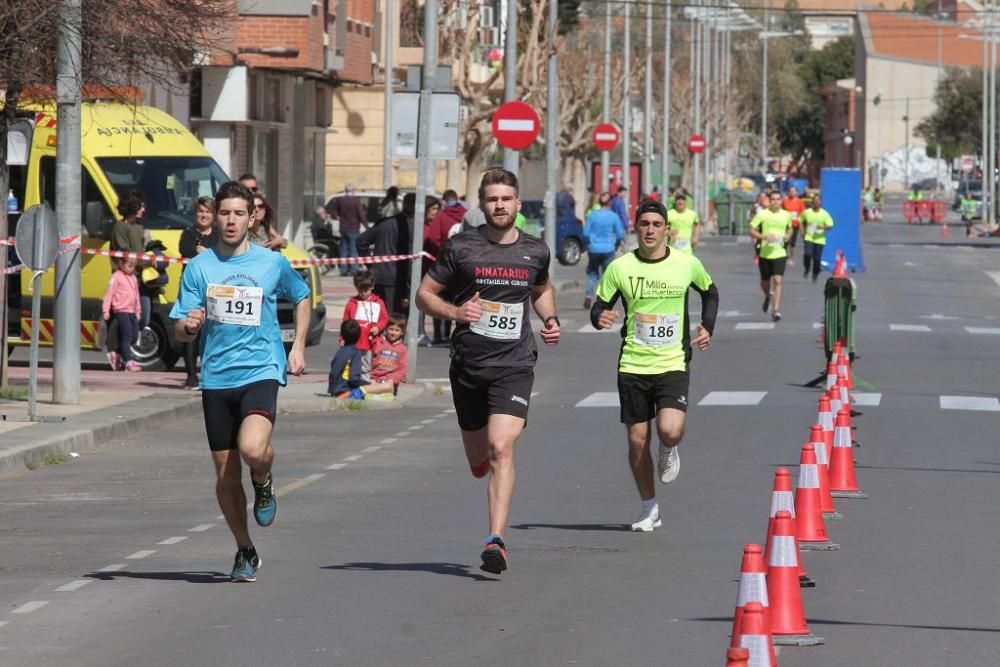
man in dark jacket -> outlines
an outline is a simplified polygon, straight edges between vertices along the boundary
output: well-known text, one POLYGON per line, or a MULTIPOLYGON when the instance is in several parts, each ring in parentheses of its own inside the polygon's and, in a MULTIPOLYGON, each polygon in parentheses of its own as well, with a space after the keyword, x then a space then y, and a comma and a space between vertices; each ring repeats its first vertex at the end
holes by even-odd
MULTIPOLYGON (((411 253, 415 208, 415 193, 409 193, 404 196, 402 212, 393 217, 385 219, 363 233, 358 239, 358 250, 361 257, 393 255, 407 255, 411 253)), ((403 312, 404 304, 408 305, 410 280, 411 260, 403 261, 372 263, 370 268, 375 278, 375 292, 389 307, 390 313, 403 312)))
POLYGON ((452 228, 457 224, 461 224, 467 210, 461 203, 456 192, 450 189, 443 192, 443 208, 432 220, 430 224, 425 230, 425 249, 436 257, 448 239, 452 228))
MULTIPOLYGON (((340 258, 358 257, 357 243, 362 227, 368 227, 365 209, 361 202, 355 194, 355 189, 353 183, 348 183, 345 187, 343 196, 329 199, 325 207, 331 217, 339 221, 339 229, 341 238, 340 249, 340 258)), ((341 275, 355 274, 359 268, 357 264, 341 265, 340 270, 341 275)))

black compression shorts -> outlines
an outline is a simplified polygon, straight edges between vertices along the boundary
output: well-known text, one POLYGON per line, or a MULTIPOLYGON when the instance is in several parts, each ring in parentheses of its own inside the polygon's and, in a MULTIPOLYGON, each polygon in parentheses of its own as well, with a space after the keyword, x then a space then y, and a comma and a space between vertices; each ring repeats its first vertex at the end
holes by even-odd
POLYGON ((459 425, 463 431, 478 430, 487 426, 490 414, 504 414, 527 419, 530 397, 533 384, 533 366, 509 367, 494 367, 452 363, 449 373, 453 400, 459 425))
POLYGON ((661 374, 643 375, 618 372, 618 387, 621 410, 621 422, 627 425, 643 423, 655 418, 657 413, 664 408, 670 408, 686 412, 689 383, 689 373, 685 371, 669 371, 661 374))
POLYGON ((202 399, 205 423, 210 449, 215 452, 238 448, 238 435, 243 420, 250 415, 258 415, 266 418, 273 424, 275 420, 277 395, 279 384, 276 380, 262 380, 239 388, 211 390, 207 389, 202 391, 202 399))
POLYGON ((771 276, 783 276, 785 272, 787 257, 773 259, 768 259, 760 258, 758 266, 761 280, 764 281, 770 280, 771 276))

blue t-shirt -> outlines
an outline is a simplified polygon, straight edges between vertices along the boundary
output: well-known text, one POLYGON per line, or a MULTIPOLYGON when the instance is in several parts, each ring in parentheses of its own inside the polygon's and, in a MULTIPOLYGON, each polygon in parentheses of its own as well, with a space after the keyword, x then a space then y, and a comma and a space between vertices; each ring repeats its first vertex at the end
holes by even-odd
POLYGON ((583 233, 588 243, 588 252, 595 254, 605 254, 614 252, 618 245, 623 239, 623 233, 619 217, 611 210, 604 208, 600 208, 589 214, 585 222, 583 233))
POLYGON ((176 301, 170 313, 171 319, 184 319, 192 308, 206 308, 206 322, 202 329, 201 346, 202 367, 201 384, 202 389, 233 389, 264 380, 276 380, 282 385, 286 384, 287 362, 277 318, 277 298, 297 303, 310 296, 308 285, 280 253, 252 244, 245 253, 227 258, 219 255, 214 248, 198 255, 186 265, 176 301))

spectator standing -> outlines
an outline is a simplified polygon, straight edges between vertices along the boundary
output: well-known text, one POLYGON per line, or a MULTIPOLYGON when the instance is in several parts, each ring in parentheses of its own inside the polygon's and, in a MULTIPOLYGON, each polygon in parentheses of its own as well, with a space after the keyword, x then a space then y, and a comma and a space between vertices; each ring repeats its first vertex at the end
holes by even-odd
MULTIPOLYGON (((358 252, 363 257, 368 256, 370 250, 375 256, 396 255, 407 255, 411 253, 415 208, 415 193, 409 193, 404 196, 402 210, 396 214, 371 227, 358 237, 358 252)), ((408 305, 411 260, 401 261, 373 263, 370 268, 375 280, 375 294, 382 299, 392 313, 402 312, 404 299, 408 305)))
POLYGON ((342 321, 353 320, 359 323, 361 334, 356 344, 359 350, 367 355, 371 349, 371 340, 380 334, 385 328, 388 322, 389 313, 383 300, 373 293, 375 282, 374 276, 370 271, 362 270, 354 276, 353 281, 358 294, 350 298, 345 306, 342 321))
MULTIPOLYGON (((211 197, 198 197, 195 208, 195 224, 184 229, 180 236, 179 247, 180 254, 183 258, 190 259, 218 244, 218 232, 215 223, 215 200, 211 197)), ((197 370, 197 361, 199 354, 201 337, 200 332, 190 341, 182 344, 187 375, 185 385, 186 389, 197 390, 199 386, 197 370)))
POLYGON ((137 262, 132 258, 117 258, 115 262, 117 269, 113 272, 102 301, 102 313, 104 321, 109 322, 113 318, 117 327, 117 350, 111 349, 108 353, 108 360, 113 370, 140 371, 141 367, 131 358, 131 347, 138 338, 139 330, 138 321, 142 313, 141 308, 138 279, 135 274, 137 262))
MULTIPOLYGON (((359 257, 357 243, 362 228, 368 228, 365 210, 361 202, 355 194, 355 189, 353 183, 346 183, 343 196, 330 199, 327 203, 326 208, 331 217, 339 221, 339 229, 341 238, 340 247, 340 258, 359 257)), ((341 276, 352 275, 358 273, 358 264, 342 265, 340 270, 341 276)))
POLYGON ((620 186, 617 192, 613 197, 611 201, 611 210, 618 215, 623 232, 627 232, 630 226, 627 200, 628 196, 627 188, 624 186, 620 186))
POLYGON ((586 293, 583 307, 588 310, 592 307, 595 288, 600 277, 614 258, 616 250, 623 240, 623 233, 618 216, 610 209, 610 196, 606 193, 602 193, 600 201, 600 208, 588 215, 584 224, 583 235, 587 242, 588 256, 586 293))
POLYGON ((287 240, 279 234, 275 228, 274 212, 263 193, 253 193, 254 201, 253 221, 248 234, 251 243, 273 250, 278 251, 287 245, 287 240))
POLYGON ((256 194, 259 187, 258 180, 254 174, 247 172, 239 177, 238 181, 248 189, 252 194, 256 194))
MULTIPOLYGON (((427 249, 429 240, 430 253, 436 257, 440 255, 442 247, 449 237, 449 232, 454 225, 462 222, 466 212, 465 207, 461 203, 456 192, 449 189, 443 193, 443 204, 439 213, 434 216, 429 227, 425 229, 425 234, 429 235, 429 239, 425 236, 425 249, 427 249)), ((452 324, 451 320, 433 319, 433 345, 442 345, 448 343, 450 339, 452 324)))
POLYGON ((378 215, 380 221, 394 217, 400 213, 401 209, 399 201, 399 188, 395 186, 391 186, 387 190, 385 195, 379 204, 378 215))
POLYGON ((556 199, 557 219, 569 217, 576 218, 576 204, 575 199, 571 194, 569 185, 564 185, 562 189, 556 194, 556 199))
MULTIPOLYGON (((122 218, 113 226, 110 245, 113 251, 129 252, 141 254, 145 253, 145 244, 147 240, 147 235, 141 221, 145 217, 146 207, 145 195, 140 190, 130 190, 121 196, 118 203, 118 210, 122 218)), ((152 301, 152 296, 156 293, 156 289, 140 286, 140 299, 142 310, 139 320, 140 331, 149 323, 152 301)), ((138 260, 136 264, 136 272, 151 264, 148 261, 138 260)), ((113 340, 114 336, 109 336, 109 345, 113 340)))

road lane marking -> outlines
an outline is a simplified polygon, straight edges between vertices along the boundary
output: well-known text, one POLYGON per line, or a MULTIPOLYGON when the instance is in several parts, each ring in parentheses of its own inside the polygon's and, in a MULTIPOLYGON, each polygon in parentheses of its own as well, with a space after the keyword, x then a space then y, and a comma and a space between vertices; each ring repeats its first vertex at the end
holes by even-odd
POLYGON ((718 313, 718 317, 731 318, 736 318, 752 314, 750 313, 745 313, 738 310, 726 310, 718 313))
POLYGON ((925 325, 901 324, 889 324, 890 331, 907 332, 932 332, 932 330, 929 326, 925 325))
POLYGON ((302 488, 316 481, 325 477, 325 473, 315 473, 304 478, 290 482, 276 491, 277 496, 281 497, 291 492, 302 488))
POLYGON ((429 418, 431 419, 426 419, 421 421, 421 424, 427 425, 432 424, 437 420, 433 418, 429 418))
POLYGON ((949 320, 959 320, 963 318, 955 316, 948 316, 944 314, 940 313, 934 313, 930 315, 922 315, 920 319, 940 320, 944 321, 949 320))
POLYGON ((387 445, 391 444, 397 441, 397 438, 393 437, 394 438, 387 438, 382 440, 380 444, 387 445))
POLYGON ((364 454, 368 454, 376 452, 382 448, 379 446, 371 446, 366 448, 361 452, 364 454))
POLYGON ((9 612, 12 614, 29 614, 45 606, 50 602, 47 601, 31 601, 9 612))
POLYGON ((188 532, 204 532, 212 528, 217 524, 213 523, 207 523, 205 524, 200 524, 192 528, 190 528, 188 532))
POLYGON ((151 555, 156 553, 157 550, 140 550, 126 557, 126 559, 143 559, 151 555))
POLYGON ((173 545, 179 543, 188 539, 187 536, 174 536, 166 539, 157 543, 159 545, 173 545))
POLYGON ((590 324, 584 325, 578 329, 578 333, 595 333, 620 332, 622 324, 617 322, 610 327, 603 329, 596 329, 590 324))
POLYGON ((946 410, 985 411, 1000 412, 1000 401, 995 397, 963 396, 940 396, 940 408, 946 410))
POLYGON ((419 424, 411 426, 407 429, 410 431, 414 431, 419 430, 423 428, 423 425, 419 424))
POLYGON ((406 436, 409 435, 409 431, 402 431, 395 434, 394 435, 395 438, 401 438, 406 436))
POLYGON ((457 409, 453 408, 449 408, 445 410, 446 413, 451 414, 455 413, 457 409))
POLYGON ((813 322, 811 327, 815 330, 821 329, 823 327, 822 323, 818 322, 813 322))
POLYGON ((125 569, 128 566, 125 564, 112 564, 99 569, 97 572, 117 572, 125 569))
POLYGON ((336 463, 331 465, 326 468, 328 470, 339 470, 347 466, 347 464, 345 463, 336 463))
POLYGON ((976 335, 1000 335, 1000 328, 986 327, 968 327, 964 327, 968 333, 976 335))
POLYGON ((890 243, 888 247, 897 249, 901 248, 905 248, 905 245, 900 243, 890 243))
POLYGON ((986 274, 1000 287, 1000 271, 985 271, 986 274))
POLYGON ((600 407, 619 407, 619 397, 617 392, 596 392, 591 394, 587 397, 576 403, 575 407, 579 408, 600 407))
POLYGON ((852 405, 856 406, 877 407, 880 405, 882 394, 878 393, 852 392, 852 405))
POLYGON ((737 322, 733 330, 775 330, 775 322, 737 322))
POLYGON ((762 392, 752 391, 714 391, 709 393, 697 404, 700 406, 755 406, 759 404, 767 394, 766 390, 762 392))
POLYGON ((912 267, 918 265, 914 262, 910 261, 907 261, 903 262, 903 265, 908 267, 912 267))
POLYGON ((364 457, 362 456, 364 455, 357 454, 355 455, 351 455, 344 458, 343 460, 347 462, 354 462, 359 460, 364 457))
POLYGON ((76 580, 63 585, 55 589, 55 592, 71 592, 79 589, 93 581, 93 579, 79 579, 81 580, 76 580))

